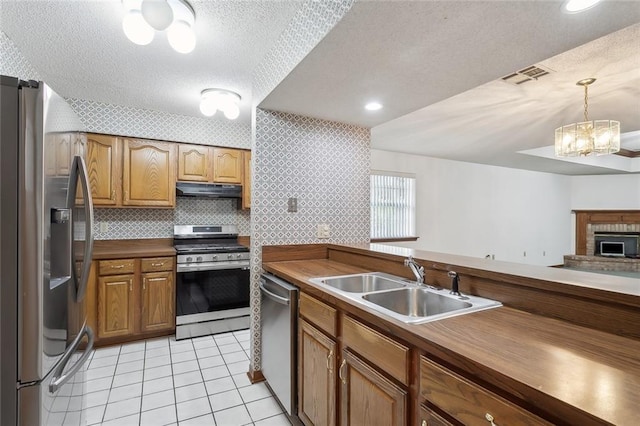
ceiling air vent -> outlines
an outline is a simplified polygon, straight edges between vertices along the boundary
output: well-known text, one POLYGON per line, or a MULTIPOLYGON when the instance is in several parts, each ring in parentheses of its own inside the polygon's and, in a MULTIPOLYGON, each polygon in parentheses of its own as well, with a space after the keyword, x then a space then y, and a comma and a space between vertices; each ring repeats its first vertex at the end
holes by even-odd
POLYGON ((515 72, 506 76, 502 77, 502 80, 510 84, 514 85, 518 85, 532 80, 536 80, 541 77, 548 74, 552 71, 542 67, 538 65, 533 65, 515 72))

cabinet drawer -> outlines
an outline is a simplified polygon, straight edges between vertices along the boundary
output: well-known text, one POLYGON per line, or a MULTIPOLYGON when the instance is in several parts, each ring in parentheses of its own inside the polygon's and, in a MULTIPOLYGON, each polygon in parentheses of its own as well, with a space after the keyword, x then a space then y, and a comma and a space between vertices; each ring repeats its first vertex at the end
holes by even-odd
POLYGON ((300 293, 299 307, 300 315, 306 318, 309 322, 334 337, 337 335, 337 313, 335 309, 312 297, 308 296, 304 293, 300 293))
POLYGON ((143 272, 170 271, 174 270, 174 264, 175 258, 171 257, 160 257, 156 258, 147 258, 141 259, 141 271, 143 272))
POLYGON ((105 260, 99 261, 99 275, 103 276, 106 275, 125 274, 134 272, 134 259, 118 259, 116 260, 105 260))
POLYGON ((491 417, 496 425, 547 425, 551 424, 529 412, 456 374, 422 356, 420 362, 420 392, 421 396, 464 424, 488 424, 491 417))
POLYGON ((420 409, 420 418, 418 422, 418 426, 454 426, 454 425, 427 407, 421 404, 420 409))
POLYGON ((384 371, 402 383, 408 385, 409 348, 389 338, 366 326, 347 316, 343 316, 342 329, 343 343, 379 367, 384 371))

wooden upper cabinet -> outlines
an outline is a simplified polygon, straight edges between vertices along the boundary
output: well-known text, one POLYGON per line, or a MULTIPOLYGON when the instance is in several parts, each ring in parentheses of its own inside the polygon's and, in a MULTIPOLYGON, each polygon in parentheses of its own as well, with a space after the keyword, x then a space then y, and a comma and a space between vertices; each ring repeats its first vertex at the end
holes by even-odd
POLYGON ((123 193, 122 204, 126 206, 175 207, 176 157, 176 144, 170 143, 129 139, 123 139, 123 193))
POLYGON ((214 147, 213 150, 213 164, 214 182, 221 183, 242 184, 243 170, 244 166, 243 159, 243 151, 235 149, 223 148, 214 147))
POLYGON ((119 143, 119 139, 115 136, 92 134, 87 134, 87 144, 85 158, 90 186, 94 205, 103 206, 115 206, 121 204, 121 149, 119 143))
POLYGON ((54 141, 55 139, 56 165, 56 170, 55 174, 59 176, 66 176, 70 174, 71 158, 72 133, 60 133, 55 136, 54 141))
POLYGON ((86 160, 87 142, 87 133, 77 132, 72 134, 72 143, 71 152, 72 156, 79 156, 86 160))
POLYGON ((252 155, 251 151, 243 151, 243 164, 244 168, 243 173, 243 179, 242 202, 242 209, 251 209, 251 183, 252 179, 251 168, 252 155))
POLYGON ((178 144, 178 180, 183 181, 209 182, 213 181, 212 168, 213 147, 194 145, 178 144))

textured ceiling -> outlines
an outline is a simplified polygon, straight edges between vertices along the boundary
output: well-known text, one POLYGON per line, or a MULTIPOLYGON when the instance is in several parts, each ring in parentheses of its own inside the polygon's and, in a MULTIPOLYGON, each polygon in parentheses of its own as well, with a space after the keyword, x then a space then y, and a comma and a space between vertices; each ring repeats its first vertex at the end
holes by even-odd
POLYGON ((221 87, 235 91, 242 96, 240 120, 250 123, 252 71, 279 36, 302 3, 296 1, 190 1, 196 13, 197 46, 192 53, 184 55, 176 52, 169 46, 164 33, 158 33, 152 43, 146 46, 135 45, 127 39, 120 27, 124 11, 120 0, 96 1, 16 1, 0 0, 0 26, 42 76, 57 92, 66 97, 84 99, 193 116, 201 116, 198 108, 200 93, 204 88, 221 87))
MULTIPOLYGON (((582 119, 582 94, 575 81, 589 76, 599 79, 590 89, 590 117, 620 119, 624 133, 640 130, 640 1, 605 1, 582 14, 562 14, 560 1, 360 1, 259 106, 266 108, 372 127, 372 147, 449 159, 568 174, 611 173, 616 170, 597 166, 597 162, 571 163, 540 157, 537 151, 552 144, 553 130, 560 125, 582 119), (534 63, 551 68, 550 75, 520 86, 510 86, 499 78, 534 63), (376 99, 386 105, 380 112, 364 112, 363 103, 376 99)), ((0 0, 0 29, 6 33, 46 81, 62 96, 200 117, 198 106, 201 89, 221 86, 242 94, 240 122, 250 124, 251 73, 302 5, 302 1, 190 1, 196 13, 198 45, 190 55, 173 52, 162 33, 149 46, 138 46, 128 41, 120 28, 123 12, 120 0, 46 1, 0 0)))
POLYGON ((360 1, 260 105, 265 108, 291 112, 372 127, 372 148, 472 162, 568 174, 617 173, 621 170, 595 167, 591 160, 585 165, 521 154, 517 152, 553 144, 553 131, 559 125, 582 120, 583 92, 574 82, 587 77, 597 78, 590 91, 590 118, 619 119, 624 133, 640 129, 640 22, 640 2, 605 2, 581 14, 561 13, 561 1, 393 2, 366 2, 360 1), (533 64, 540 64, 553 70, 552 74, 516 87, 500 81, 501 77, 533 64), (380 100, 384 105, 383 109, 374 113, 363 110, 363 105, 370 100, 380 100))

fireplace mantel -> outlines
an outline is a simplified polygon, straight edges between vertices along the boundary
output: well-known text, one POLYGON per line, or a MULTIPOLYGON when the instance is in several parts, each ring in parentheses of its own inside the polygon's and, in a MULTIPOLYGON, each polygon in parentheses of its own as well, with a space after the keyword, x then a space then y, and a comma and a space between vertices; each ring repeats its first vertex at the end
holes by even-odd
POLYGON ((574 210, 576 217, 576 255, 589 256, 593 256, 593 251, 592 244, 588 244, 589 236, 594 231, 589 232, 590 228, 594 226, 610 227, 612 232, 632 232, 640 227, 640 210, 574 210))

